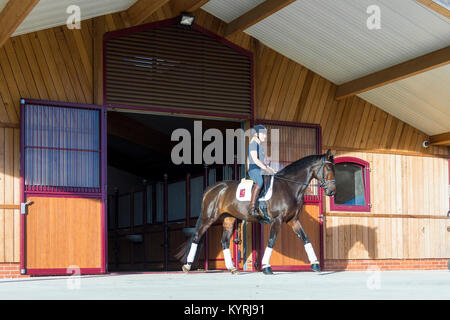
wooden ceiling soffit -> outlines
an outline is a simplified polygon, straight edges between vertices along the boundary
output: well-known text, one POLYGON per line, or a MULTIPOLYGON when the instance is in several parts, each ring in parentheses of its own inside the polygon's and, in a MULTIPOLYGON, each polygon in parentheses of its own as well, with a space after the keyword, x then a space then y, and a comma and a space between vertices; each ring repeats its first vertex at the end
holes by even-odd
POLYGON ((170 0, 170 5, 172 10, 172 14, 174 17, 179 15, 184 12, 191 12, 191 13, 195 11, 210 1, 211 0, 170 0))
POLYGON ((336 99, 339 100, 365 92, 415 75, 441 67, 450 63, 450 46, 449 46, 424 55, 399 64, 346 83, 339 85, 336 91, 336 99))
POLYGON ((9 0, 8 2, 0 13, 0 49, 5 43, 12 35, 32 10, 39 2, 39 0, 9 0))
POLYGON ((246 29, 264 19, 285 7, 290 4, 296 0, 267 0, 246 13, 227 24, 225 31, 225 37, 228 37, 246 29))
POLYGON ((431 136, 429 141, 430 145, 435 145, 450 146, 450 132, 445 133, 431 136))
POLYGON ((431 0, 416 0, 417 2, 434 11, 439 14, 440 14, 448 19, 450 19, 450 10, 449 10, 443 6, 431 0))
POLYGON ((155 12, 163 6, 169 2, 169 0, 137 0, 127 11, 127 13, 131 24, 135 26, 143 23, 147 19, 155 12))

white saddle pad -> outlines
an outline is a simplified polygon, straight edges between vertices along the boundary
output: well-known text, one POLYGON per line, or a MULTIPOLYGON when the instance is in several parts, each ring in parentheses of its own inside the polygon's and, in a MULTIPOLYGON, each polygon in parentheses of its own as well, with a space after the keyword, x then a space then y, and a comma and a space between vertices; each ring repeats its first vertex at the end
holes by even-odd
MULTIPOLYGON (((236 191, 236 199, 239 201, 250 201, 251 199, 251 193, 253 184, 253 180, 242 179, 236 191)), ((274 177, 272 176, 270 180, 270 184, 269 188, 264 197, 259 198, 259 201, 267 201, 271 198, 272 194, 273 183, 274 177)))

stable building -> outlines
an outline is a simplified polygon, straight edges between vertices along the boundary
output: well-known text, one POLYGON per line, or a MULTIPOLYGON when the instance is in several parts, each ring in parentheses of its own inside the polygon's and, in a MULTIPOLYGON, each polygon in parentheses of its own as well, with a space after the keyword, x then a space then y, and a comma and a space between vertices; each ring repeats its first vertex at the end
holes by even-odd
MULTIPOLYGON (((324 270, 354 270, 445 269, 450 258, 449 177, 450 159, 450 38, 449 9, 435 1, 349 1, 339 4, 334 1, 118 0, 77 1, 74 7, 56 0, 0 0, 0 237, 0 277, 127 272, 181 271, 181 264, 173 257, 195 224, 200 211, 203 189, 219 181, 245 178, 246 166, 235 160, 206 165, 194 157, 191 164, 173 164, 171 157, 174 130, 182 128, 195 135, 213 128, 225 136, 227 129, 248 129, 258 123, 279 131, 280 168, 307 155, 335 152, 337 195, 327 198, 320 188, 311 186, 305 194, 302 222, 324 270)), ((243 222, 237 223, 230 247, 235 265, 245 271, 259 271, 270 226, 243 222)), ((271 257, 273 271, 310 270, 310 265, 304 247, 288 225, 283 225, 271 257)), ((208 229, 196 270, 221 270, 226 268, 220 244, 222 227, 220 223, 208 229)))

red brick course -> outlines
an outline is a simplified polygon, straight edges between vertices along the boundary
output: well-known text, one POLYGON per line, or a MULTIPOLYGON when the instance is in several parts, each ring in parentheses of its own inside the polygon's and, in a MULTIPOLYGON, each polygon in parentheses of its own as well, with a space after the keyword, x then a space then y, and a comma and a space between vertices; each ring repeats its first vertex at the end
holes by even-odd
POLYGON ((324 270, 329 271, 342 271, 346 270, 359 271, 365 271, 372 268, 376 268, 381 271, 398 270, 447 270, 448 268, 447 264, 449 259, 379 259, 373 260, 325 260, 324 266, 324 270))
POLYGON ((20 264, 18 263, 0 263, 0 279, 3 278, 15 278, 24 277, 28 277, 30 276, 22 275, 20 273, 20 264))

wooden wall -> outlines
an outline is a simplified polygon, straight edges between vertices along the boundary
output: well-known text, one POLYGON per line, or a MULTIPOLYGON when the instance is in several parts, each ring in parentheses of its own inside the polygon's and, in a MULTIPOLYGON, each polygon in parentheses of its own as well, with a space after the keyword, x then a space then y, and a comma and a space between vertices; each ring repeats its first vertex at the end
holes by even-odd
MULTIPOLYGON (((441 155, 450 155, 449 147, 433 146, 427 149, 422 148, 422 142, 428 138, 425 134, 358 97, 354 97, 338 101, 334 100, 336 85, 295 62, 278 53, 244 33, 240 32, 228 38, 232 42, 254 53, 255 61, 255 117, 262 119, 315 123, 321 124, 323 131, 323 145, 352 151, 363 150, 378 152, 398 152, 408 154, 441 155)), ((105 32, 126 28, 132 26, 126 12, 120 12, 81 22, 81 30, 70 30, 63 26, 36 32, 11 38, 0 50, 0 126, 19 125, 19 101, 21 97, 85 103, 102 103, 101 35, 105 32)), ((224 35, 225 23, 200 9, 195 12, 197 24, 219 35, 224 35)), ((166 4, 143 23, 153 22, 173 17, 170 4, 166 4)))
POLYGON ((20 144, 20 130, 12 128, 0 128, 0 263, 5 262, 19 262, 20 256, 20 214, 17 206, 20 202, 20 164, 19 160, 20 144))
POLYGON ((330 210, 329 198, 325 199, 326 207, 326 222, 325 255, 326 259, 429 258, 450 258, 450 234, 447 230, 450 225, 450 219, 446 218, 449 207, 449 200, 447 190, 449 176, 447 159, 415 156, 337 151, 337 156, 350 156, 362 159, 370 163, 370 195, 372 206, 370 213, 341 212, 330 210))
MULTIPOLYGON (((120 12, 81 22, 82 30, 69 30, 64 26, 36 32, 11 38, 0 50, 0 205, 18 205, 19 153, 16 144, 19 138, 20 98, 25 98, 102 104, 102 48, 101 41, 103 33, 132 26, 126 12, 120 12)), ((445 157, 450 156, 450 148, 438 147, 422 148, 421 144, 428 136, 358 97, 349 98, 338 102, 334 100, 335 85, 297 63, 285 57, 242 32, 228 38, 234 43, 253 52, 255 59, 255 116, 262 119, 318 123, 323 127, 323 145, 338 150, 445 157)), ((0 261, 18 261, 18 237, 17 212, 7 209, 0 209, 0 261)), ((196 23, 219 35, 224 35, 225 23, 200 9, 195 12, 196 23)), ((170 4, 166 4, 143 23, 158 21, 173 17, 170 4)))

